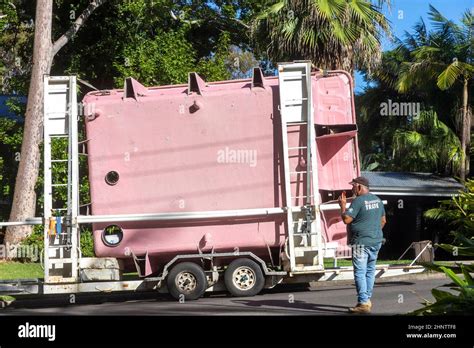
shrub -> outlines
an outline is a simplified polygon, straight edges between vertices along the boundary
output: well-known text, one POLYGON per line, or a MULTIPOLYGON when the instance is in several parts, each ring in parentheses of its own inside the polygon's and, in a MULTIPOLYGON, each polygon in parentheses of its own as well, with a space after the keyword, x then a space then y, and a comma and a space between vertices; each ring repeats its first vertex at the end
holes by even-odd
MULTIPOLYGON (((446 222, 450 226, 455 229, 450 233, 454 238, 453 244, 439 244, 436 245, 449 252, 454 256, 474 256, 474 180, 467 180, 466 185, 467 190, 449 200, 441 201, 440 208, 430 209, 425 213, 425 217, 446 222)), ((452 280, 451 289, 459 293, 457 295, 449 292, 440 290, 436 288, 432 289, 432 294, 436 301, 433 303, 427 302, 424 307, 409 314, 422 315, 459 314, 469 314, 474 313, 474 281, 470 273, 474 273, 474 265, 464 265, 460 264, 452 266, 439 266, 424 264, 425 267, 439 272, 443 272, 452 280), (456 274, 463 274, 463 279, 456 274)))
MULTIPOLYGON (((25 247, 26 246, 39 251, 39 255, 24 255, 23 260, 31 262, 35 262, 39 261, 39 257, 43 252, 44 246, 43 225, 36 225, 34 229, 33 233, 24 240, 21 245, 25 247)), ((87 229, 83 229, 80 234, 80 244, 82 257, 95 257, 94 250, 92 232, 87 229)))

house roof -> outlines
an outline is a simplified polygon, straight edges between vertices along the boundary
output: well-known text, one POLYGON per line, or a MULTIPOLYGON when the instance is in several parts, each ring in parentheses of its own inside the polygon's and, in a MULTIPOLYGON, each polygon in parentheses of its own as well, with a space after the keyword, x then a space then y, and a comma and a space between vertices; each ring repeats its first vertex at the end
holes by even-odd
POLYGON ((464 189, 464 186, 451 177, 444 177, 429 173, 405 172, 362 172, 362 176, 366 177, 369 180, 371 193, 382 195, 411 196, 432 196, 436 197, 443 196, 451 196, 464 189))

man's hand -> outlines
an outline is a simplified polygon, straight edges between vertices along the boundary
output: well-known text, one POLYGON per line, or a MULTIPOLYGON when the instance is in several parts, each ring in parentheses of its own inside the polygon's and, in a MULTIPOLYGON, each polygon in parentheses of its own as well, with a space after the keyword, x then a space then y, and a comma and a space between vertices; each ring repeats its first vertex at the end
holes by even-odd
POLYGON ((338 199, 339 206, 341 207, 341 212, 344 212, 346 209, 346 205, 347 201, 346 197, 346 193, 344 190, 341 195, 338 199))
POLYGON ((341 211, 341 215, 342 219, 345 224, 350 224, 353 220, 353 218, 349 216, 345 215, 347 199, 346 198, 346 193, 344 190, 341 195, 338 199, 338 202, 340 206, 341 211))

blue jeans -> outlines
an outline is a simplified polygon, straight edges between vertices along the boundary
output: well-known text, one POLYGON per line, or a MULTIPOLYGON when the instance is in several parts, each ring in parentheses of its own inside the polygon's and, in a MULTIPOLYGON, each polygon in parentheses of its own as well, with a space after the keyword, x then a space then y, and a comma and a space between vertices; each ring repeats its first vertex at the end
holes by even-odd
POLYGON ((358 303, 367 303, 370 299, 372 295, 375 278, 375 270, 378 253, 381 247, 381 243, 376 246, 372 247, 360 245, 352 245, 352 260, 354 272, 355 283, 358 297, 358 303))

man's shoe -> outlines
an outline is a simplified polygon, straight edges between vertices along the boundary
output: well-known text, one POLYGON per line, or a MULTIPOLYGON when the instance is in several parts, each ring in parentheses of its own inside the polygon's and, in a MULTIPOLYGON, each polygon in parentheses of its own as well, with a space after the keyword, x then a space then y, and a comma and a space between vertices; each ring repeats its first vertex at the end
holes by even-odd
POLYGON ((371 311, 371 303, 369 306, 369 303, 359 303, 354 307, 350 307, 349 310, 350 313, 370 313, 371 311))
POLYGON ((369 300, 365 303, 369 306, 370 310, 372 308, 372 304, 370 300, 369 300))

